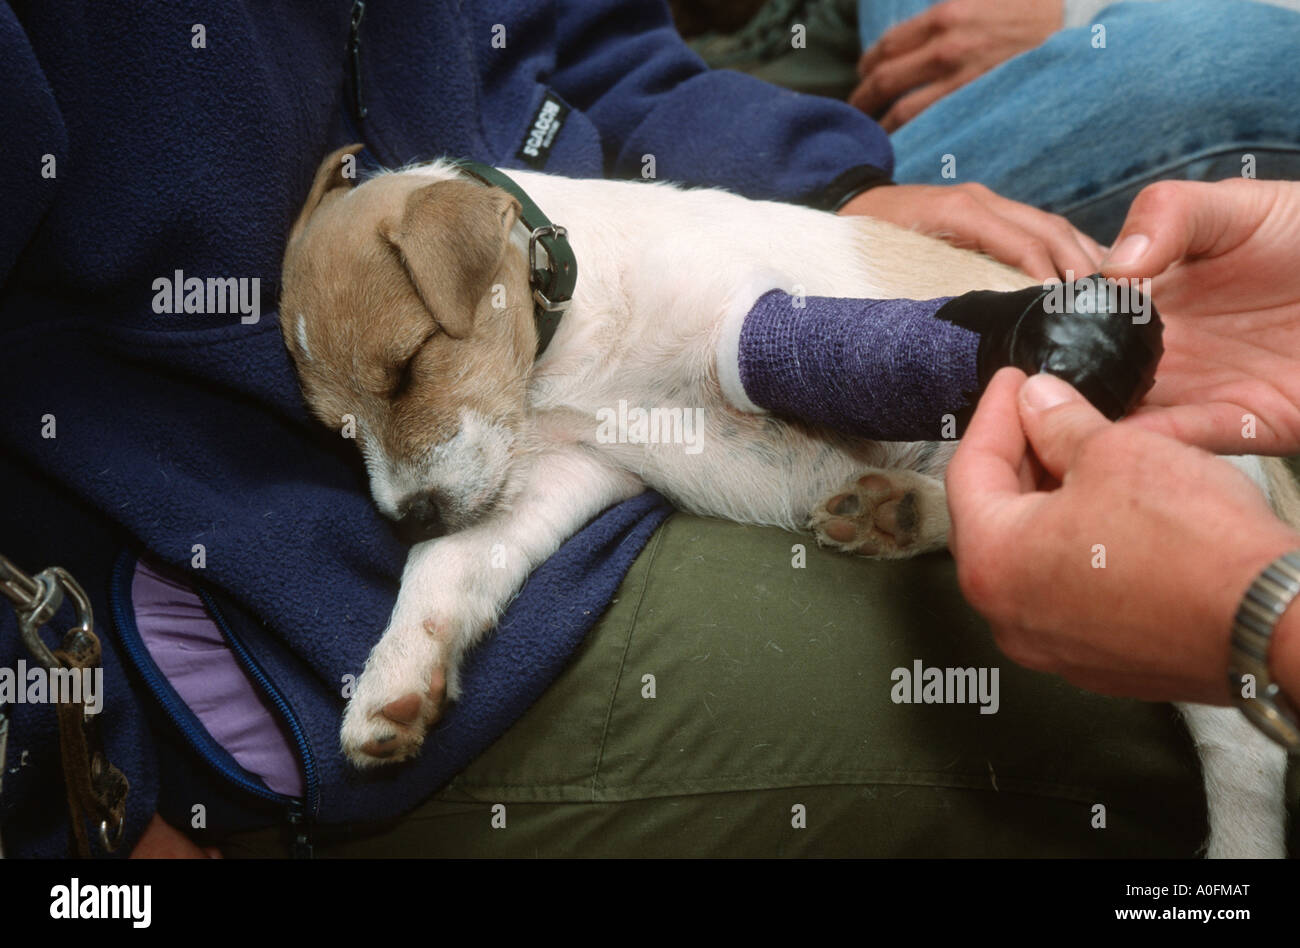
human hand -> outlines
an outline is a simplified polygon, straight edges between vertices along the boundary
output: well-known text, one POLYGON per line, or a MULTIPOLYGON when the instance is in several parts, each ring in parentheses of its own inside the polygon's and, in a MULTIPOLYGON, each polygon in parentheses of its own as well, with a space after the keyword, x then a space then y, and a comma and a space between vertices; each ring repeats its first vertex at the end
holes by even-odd
POLYGON ((1258 487, 1226 461, 1152 432, 1109 422, 1066 382, 1041 373, 1028 382, 1018 369, 1003 369, 987 387, 946 475, 952 528, 950 539, 960 585, 970 604, 990 621, 998 645, 1012 661, 1102 693, 1146 699, 1226 703, 1231 623, 1240 598, 1258 572, 1280 554, 1300 547, 1300 537, 1272 514, 1258 487))
POLYGON ((215 847, 200 847, 179 831, 171 826, 155 813, 129 857, 135 859, 221 858, 220 850, 215 847))
POLYGON ((1215 183, 1161 182, 1144 189, 1135 200, 1108 260, 1101 265, 1104 276, 1116 278, 1154 277, 1151 293, 1164 320, 1164 352, 1154 387, 1135 416, 1126 421, 1220 453, 1300 454, 1300 184, 1237 179, 1215 183))
POLYGON ((1068 268, 1078 274, 1094 273, 1106 251, 1063 218, 998 195, 981 184, 965 183, 953 185, 896 185, 871 188, 850 200, 838 213, 867 215, 944 239, 956 246, 979 250, 996 259, 1019 268, 1038 281, 1061 277, 1068 268))
POLYGON ((892 103, 879 122, 891 134, 938 100, 1005 61, 1040 44, 1064 25, 1064 0, 946 0, 889 29, 861 57, 857 68, 862 81, 849 98, 849 103, 874 117, 892 103))

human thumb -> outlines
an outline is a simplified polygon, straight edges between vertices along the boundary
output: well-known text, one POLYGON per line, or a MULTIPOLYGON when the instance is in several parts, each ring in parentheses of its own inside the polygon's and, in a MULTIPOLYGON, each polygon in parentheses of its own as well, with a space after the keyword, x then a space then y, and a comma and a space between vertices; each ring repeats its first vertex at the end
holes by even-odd
POLYGON ((1222 251, 1221 244, 1246 215, 1240 189, 1231 183, 1222 187, 1201 182, 1163 181, 1144 188, 1133 201, 1121 230, 1100 269, 1108 278, 1133 278, 1154 277, 1184 258, 1211 255, 1222 251))
POLYGON ((1030 445, 1044 469, 1059 481, 1063 479, 1066 471, 1072 467, 1080 446, 1092 434, 1109 426, 1110 422, 1075 389, 1061 378, 1045 373, 1039 373, 1029 378, 1021 387, 1018 397, 1021 423, 1030 445))

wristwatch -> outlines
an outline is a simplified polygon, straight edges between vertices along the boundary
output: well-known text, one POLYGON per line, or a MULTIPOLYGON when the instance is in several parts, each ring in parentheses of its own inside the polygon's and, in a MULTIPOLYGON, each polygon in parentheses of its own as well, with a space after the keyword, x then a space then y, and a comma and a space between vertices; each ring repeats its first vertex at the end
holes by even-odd
POLYGON ((1230 688, 1234 702, 1252 723, 1292 754, 1300 754, 1300 720, 1293 705, 1272 677, 1269 669, 1268 656, 1272 635, 1278 621, 1300 594, 1300 549, 1279 557, 1263 570, 1245 593, 1234 619, 1228 674, 1230 688))

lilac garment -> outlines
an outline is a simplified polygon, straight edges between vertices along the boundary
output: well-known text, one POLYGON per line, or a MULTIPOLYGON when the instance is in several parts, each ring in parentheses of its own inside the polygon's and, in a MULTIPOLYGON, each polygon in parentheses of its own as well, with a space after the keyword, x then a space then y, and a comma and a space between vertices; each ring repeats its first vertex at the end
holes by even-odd
POLYGON ((138 632, 155 663, 187 706, 195 713, 209 733, 246 770, 262 778, 269 789, 290 796, 301 796, 304 791, 303 779, 287 728, 238 662, 198 595, 184 584, 154 571, 140 558, 132 581, 132 597, 138 632))
POLYGON ((739 334, 739 377, 747 397, 763 410, 881 441, 935 440, 954 437, 953 425, 945 425, 947 415, 960 421, 978 393, 977 360, 980 335, 933 316, 951 297, 924 301, 849 299, 810 297, 800 301, 779 290, 766 293, 750 309, 739 334))

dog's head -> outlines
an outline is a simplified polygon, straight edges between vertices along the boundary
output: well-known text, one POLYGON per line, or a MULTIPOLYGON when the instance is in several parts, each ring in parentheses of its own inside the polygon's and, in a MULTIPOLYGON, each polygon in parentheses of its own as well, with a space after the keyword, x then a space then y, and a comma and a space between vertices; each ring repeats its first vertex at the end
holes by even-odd
POLYGON ((461 179, 450 170, 383 174, 355 187, 343 170, 359 145, 330 154, 320 166, 305 205, 290 232, 282 276, 280 323, 310 410, 328 427, 354 433, 366 464, 373 500, 384 514, 402 523, 416 539, 468 526, 502 501, 521 439, 527 384, 535 343, 526 261, 511 245, 511 233, 520 205, 504 191, 461 179))

